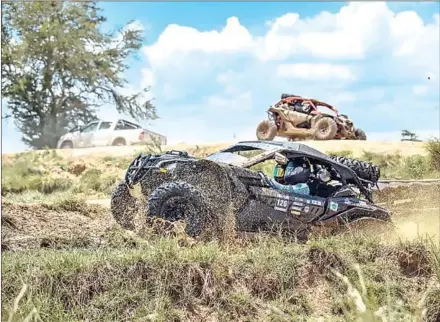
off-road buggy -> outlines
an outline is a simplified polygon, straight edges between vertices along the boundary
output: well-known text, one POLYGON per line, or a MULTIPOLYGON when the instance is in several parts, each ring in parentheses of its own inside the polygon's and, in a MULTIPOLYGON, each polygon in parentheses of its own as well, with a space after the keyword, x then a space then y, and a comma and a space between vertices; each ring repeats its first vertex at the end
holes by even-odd
POLYGON ((380 169, 373 164, 346 158, 330 157, 306 145, 294 142, 254 141, 238 143, 202 159, 191 157, 186 152, 170 151, 163 154, 141 154, 135 158, 128 168, 123 182, 118 185, 111 197, 111 211, 117 222, 127 229, 134 230, 133 217, 142 206, 145 210, 146 219, 161 218, 168 222, 186 220, 186 232, 191 236, 195 237, 209 230, 216 231, 229 222, 234 224, 236 231, 243 232, 273 231, 274 227, 284 233, 293 233, 303 236, 315 229, 329 229, 332 233, 350 224, 362 222, 366 219, 377 222, 390 222, 390 213, 385 209, 374 204, 372 198, 372 189, 380 177, 380 169), (278 152, 290 159, 299 157, 308 159, 312 172, 308 184, 310 188, 310 195, 288 193, 275 189, 271 178, 262 172, 251 169, 266 161, 271 161, 278 152), (140 184, 140 189, 145 199, 146 205, 139 199, 133 197, 130 191, 136 184, 140 184), (332 181, 321 181, 323 172, 331 177, 332 181))
POLYGON ((336 108, 326 103, 313 99, 306 98, 292 94, 282 94, 279 101, 268 109, 269 120, 262 121, 257 128, 256 133, 258 140, 273 140, 276 136, 287 137, 289 141, 308 138, 319 140, 346 139, 366 140, 366 135, 361 129, 355 128, 352 121, 344 114, 340 114, 336 108), (320 106, 326 107, 332 111, 334 115, 322 112, 317 108, 320 106))

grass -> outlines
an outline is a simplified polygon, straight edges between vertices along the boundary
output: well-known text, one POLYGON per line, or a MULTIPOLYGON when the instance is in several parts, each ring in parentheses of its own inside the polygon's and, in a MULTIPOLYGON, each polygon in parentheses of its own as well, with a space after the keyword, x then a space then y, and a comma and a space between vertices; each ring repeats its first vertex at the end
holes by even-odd
POLYGON ((417 243, 386 246, 374 239, 344 238, 317 239, 304 244, 287 244, 274 238, 262 237, 245 247, 235 244, 202 243, 183 248, 175 237, 150 239, 131 248, 82 250, 74 249, 54 250, 42 249, 38 251, 2 254, 3 277, 2 302, 2 319, 6 320, 13 309, 15 299, 25 284, 27 289, 14 316, 20 320, 34 311, 44 321, 76 321, 80 320, 101 321, 139 320, 146 321, 203 321, 213 318, 223 321, 235 320, 244 321, 315 321, 320 315, 327 321, 385 321, 374 314, 379 311, 388 317, 404 317, 403 321, 412 321, 425 307, 418 305, 418 300, 431 276, 429 255, 418 257, 414 265, 413 249, 429 254, 426 246, 417 243), (410 269, 408 264, 412 260, 410 269))
MULTIPOLYGON (((422 316, 429 322, 440 318, 440 249, 437 241, 423 239, 387 244, 372 236, 341 235, 328 238, 316 238, 300 244, 262 235, 253 240, 232 239, 225 242, 191 242, 181 236, 160 237, 147 230, 132 234, 112 225, 112 219, 107 210, 85 204, 86 199, 107 198, 114 185, 119 181, 134 155, 123 157, 96 157, 85 159, 62 158, 56 152, 44 151, 16 155, 2 160, 2 209, 13 203, 16 211, 2 214, 2 242, 5 230, 14 233, 14 219, 20 233, 26 228, 33 237, 38 236, 40 227, 53 234, 47 236, 41 232, 39 246, 18 251, 2 251, 2 320, 10 321, 288 321, 421 321, 422 316), (68 226, 77 223, 76 231, 85 232, 71 235, 68 226), (29 217, 24 217, 24 206, 29 217), (99 239, 97 244, 90 242, 99 239)), ((438 177, 440 142, 433 140, 426 144, 427 156, 385 155, 365 152, 362 158, 380 164, 385 177, 415 178, 438 177)), ((267 162, 253 168, 272 174, 273 163, 267 162)), ((340 155, 351 156, 350 151, 338 151, 340 155)), ((207 152, 202 149, 198 149, 200 156, 207 152)), ((421 222, 427 219, 419 213, 421 222)))

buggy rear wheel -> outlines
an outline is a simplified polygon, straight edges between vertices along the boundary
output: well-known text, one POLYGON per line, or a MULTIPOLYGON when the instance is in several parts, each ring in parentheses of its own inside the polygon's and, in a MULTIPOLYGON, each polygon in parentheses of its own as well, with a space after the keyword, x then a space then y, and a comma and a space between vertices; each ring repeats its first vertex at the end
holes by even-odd
POLYGON ((274 139, 277 133, 277 128, 274 122, 273 122, 266 120, 261 122, 258 126, 256 131, 256 135, 258 140, 268 140, 270 141, 274 139))
POLYGON ((366 135, 364 131, 358 128, 356 128, 354 132, 355 132, 355 136, 356 140, 365 140, 367 139, 366 135))
POLYGON ((204 233, 210 222, 207 204, 200 192, 193 186, 185 182, 168 182, 161 185, 153 191, 147 201, 148 207, 148 216, 153 217, 160 218, 169 222, 185 221, 186 225, 185 232, 192 237, 196 237, 204 233))
POLYGON ((71 141, 64 141, 61 145, 61 147, 59 148, 64 149, 73 149, 73 145, 71 141))
POLYGON ((337 132, 338 128, 335 120, 329 117, 324 117, 318 120, 317 120, 315 124, 314 125, 315 138, 318 140, 333 140, 337 132))

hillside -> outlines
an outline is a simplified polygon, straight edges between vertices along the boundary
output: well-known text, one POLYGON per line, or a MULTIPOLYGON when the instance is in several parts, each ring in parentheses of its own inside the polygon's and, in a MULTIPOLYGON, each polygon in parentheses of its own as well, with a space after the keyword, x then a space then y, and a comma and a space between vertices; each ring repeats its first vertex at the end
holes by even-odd
MULTIPOLYGON (((393 154, 398 153, 404 156, 420 154, 421 155, 426 155, 423 142, 409 142, 371 141, 335 140, 331 141, 300 141, 324 153, 331 151, 345 151, 350 150, 354 156, 360 156, 365 151, 369 152, 393 154)), ((143 146, 126 146, 124 147, 106 147, 66 150, 57 151, 58 154, 64 157, 80 157, 88 155, 111 156, 125 156, 134 154, 145 149, 143 146)), ((164 151, 169 150, 182 150, 197 154, 208 154, 227 147, 235 142, 222 142, 224 143, 204 144, 185 144, 185 143, 167 146, 162 147, 164 151)), ((3 156, 9 156, 17 153, 4 153, 3 156)))

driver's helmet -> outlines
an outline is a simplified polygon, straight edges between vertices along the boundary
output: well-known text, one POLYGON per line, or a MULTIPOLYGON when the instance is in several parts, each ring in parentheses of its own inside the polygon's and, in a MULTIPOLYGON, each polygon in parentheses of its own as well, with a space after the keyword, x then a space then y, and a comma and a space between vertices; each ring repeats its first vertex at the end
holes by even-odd
POLYGON ((307 183, 309 180, 311 172, 310 166, 304 158, 295 158, 288 163, 285 170, 284 179, 284 183, 290 185, 295 185, 301 183, 307 183))
POLYGON ((273 175, 275 181, 283 184, 294 185, 300 183, 305 183, 309 180, 311 171, 309 165, 304 158, 296 158, 291 160, 287 159, 284 155, 277 153, 275 155, 275 160, 277 164, 275 165, 273 175))

